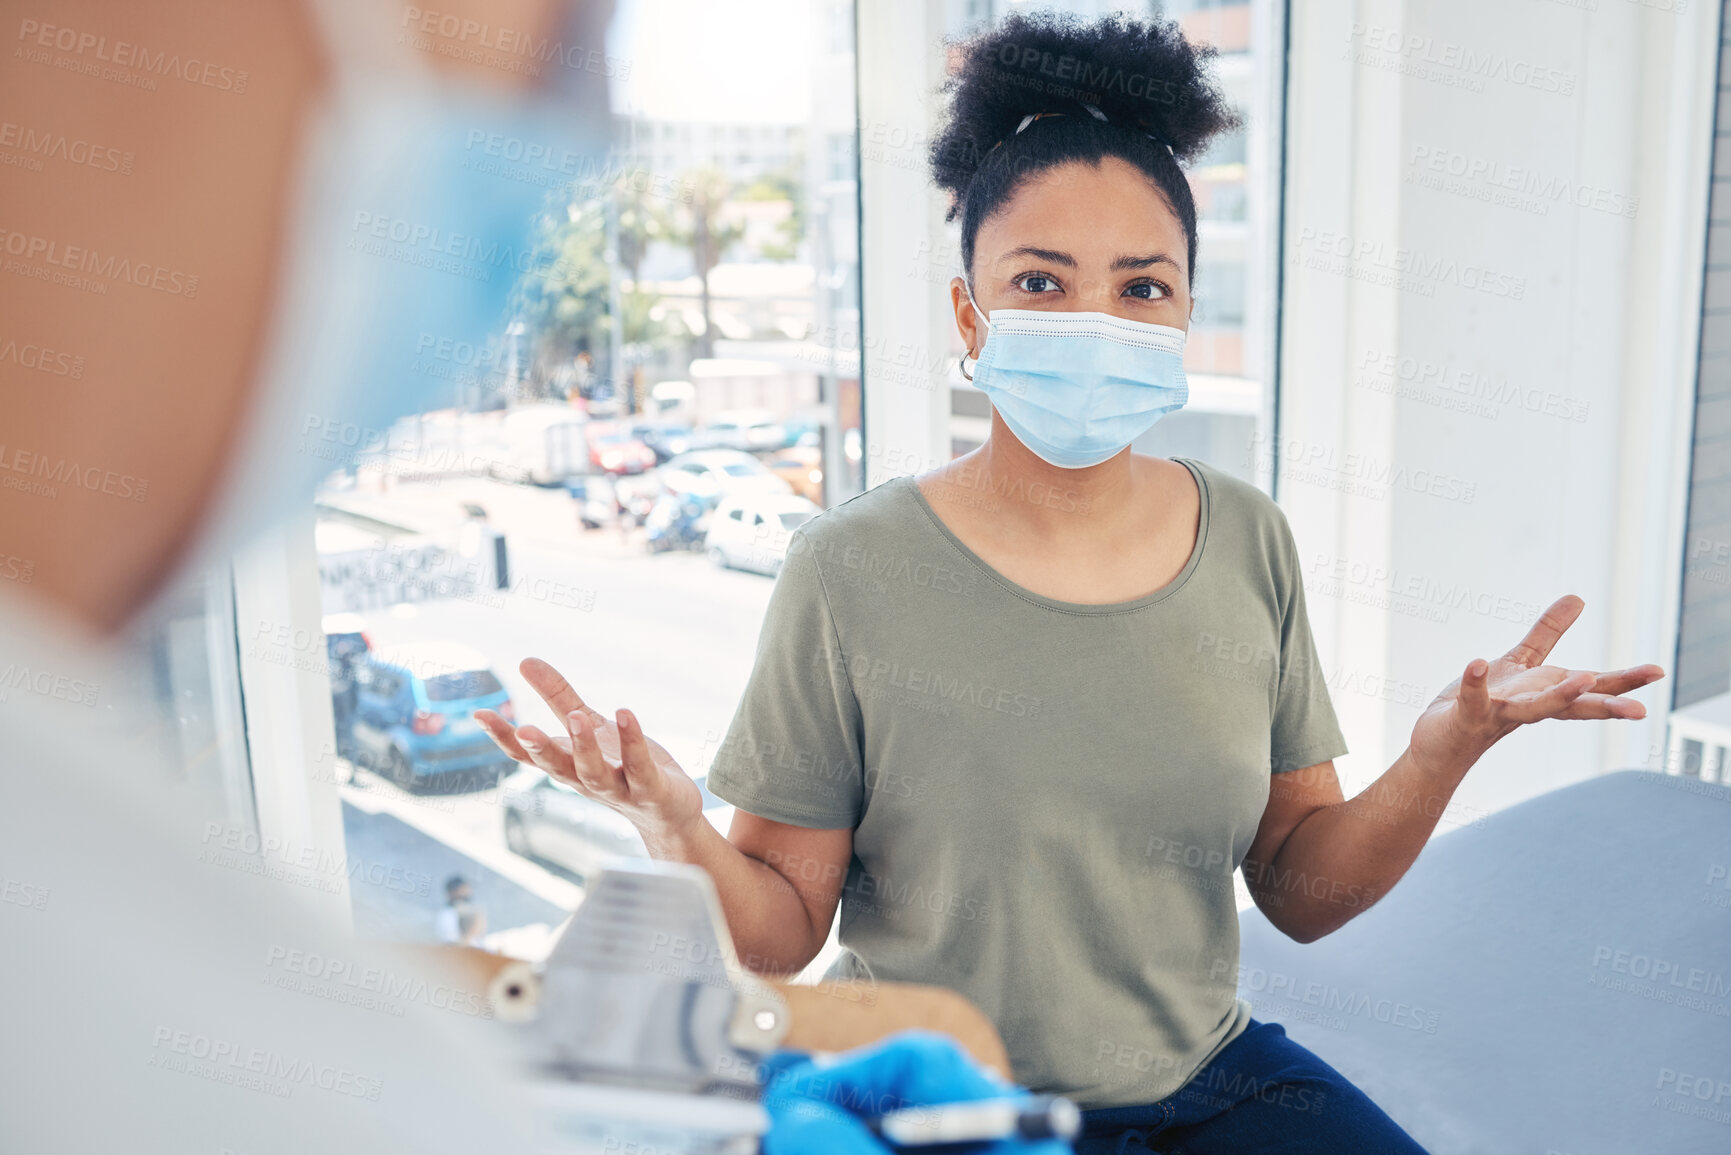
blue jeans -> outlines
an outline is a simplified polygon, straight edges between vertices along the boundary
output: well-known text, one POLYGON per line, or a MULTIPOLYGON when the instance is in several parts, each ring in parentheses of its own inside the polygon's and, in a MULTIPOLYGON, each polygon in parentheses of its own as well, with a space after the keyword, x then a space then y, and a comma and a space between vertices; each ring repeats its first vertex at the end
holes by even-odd
POLYGON ((1277 1153, 1281 1155, 1425 1155, 1424 1150, 1350 1081, 1304 1047, 1287 1038, 1283 1026, 1251 1019, 1246 1029, 1178 1091, 1153 1104, 1088 1110, 1083 1113, 1083 1134, 1074 1147, 1079 1155, 1126 1155, 1149 1151, 1173 1155, 1237 1155, 1241 1153, 1277 1153))

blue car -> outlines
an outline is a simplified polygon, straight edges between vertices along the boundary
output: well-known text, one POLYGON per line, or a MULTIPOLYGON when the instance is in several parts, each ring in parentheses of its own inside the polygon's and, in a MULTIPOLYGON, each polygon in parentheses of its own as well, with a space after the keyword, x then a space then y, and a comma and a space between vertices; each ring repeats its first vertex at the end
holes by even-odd
POLYGON ((495 785, 514 765, 471 717, 476 709, 490 708, 509 719, 515 716, 507 691, 479 651, 449 643, 420 643, 375 651, 358 666, 353 732, 356 763, 408 789, 435 783, 452 790, 479 790, 495 785))

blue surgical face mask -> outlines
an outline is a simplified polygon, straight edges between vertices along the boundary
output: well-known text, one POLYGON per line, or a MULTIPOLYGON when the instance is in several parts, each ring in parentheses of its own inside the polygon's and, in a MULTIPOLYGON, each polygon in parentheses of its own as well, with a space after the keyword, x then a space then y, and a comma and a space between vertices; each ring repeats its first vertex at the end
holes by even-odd
MULTIPOLYGON (((607 183, 609 115, 601 69, 562 68, 559 60, 542 96, 509 97, 437 75, 411 58, 382 60, 358 5, 348 0, 319 0, 315 7, 334 72, 328 95, 311 118, 302 149, 272 316, 247 420, 216 503, 178 569, 189 573, 223 560, 228 552, 291 511, 308 509, 318 479, 386 449, 391 424, 406 415, 449 406, 460 400, 456 381, 469 372, 503 368, 502 335, 515 294, 527 280, 565 276, 536 246, 538 221, 545 212, 563 213, 574 183, 607 183)), ((590 27, 560 43, 600 47, 601 28, 590 27)))
POLYGON ((1189 395, 1183 367, 1184 330, 1124 319, 1106 313, 997 309, 988 318, 967 291, 970 302, 989 331, 972 376, 974 384, 986 393, 1010 430, 1030 451, 1056 467, 1076 469, 1096 465, 1118 454, 1166 413, 1183 407, 1189 395))

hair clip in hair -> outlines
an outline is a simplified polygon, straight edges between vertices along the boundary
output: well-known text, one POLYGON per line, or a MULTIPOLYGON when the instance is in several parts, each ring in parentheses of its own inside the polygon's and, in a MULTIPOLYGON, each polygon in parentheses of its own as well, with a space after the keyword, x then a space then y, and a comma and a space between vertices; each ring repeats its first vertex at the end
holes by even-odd
MULTIPOLYGON (((1040 112, 1026 115, 1021 119, 1012 135, 1019 134, 1035 121, 1047 117, 1060 117, 1066 114, 1059 112, 1040 112)), ((1111 123, 1103 111, 1095 105, 1084 103, 1080 106, 1096 119, 1104 123, 1111 123)), ((1167 149, 1169 153, 1173 152, 1172 145, 1157 133, 1141 130, 1150 138, 1167 149)), ((1003 143, 1002 138, 992 146, 993 150, 1003 143)))

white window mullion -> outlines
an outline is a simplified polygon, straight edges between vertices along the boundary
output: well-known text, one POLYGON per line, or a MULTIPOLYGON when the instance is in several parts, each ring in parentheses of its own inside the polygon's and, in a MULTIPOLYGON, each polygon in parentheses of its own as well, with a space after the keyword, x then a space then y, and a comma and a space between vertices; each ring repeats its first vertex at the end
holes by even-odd
POLYGON ((254 540, 233 558, 235 610, 241 682, 260 838, 267 863, 279 863, 318 883, 303 887, 306 898, 340 926, 351 926, 346 847, 335 771, 334 728, 311 507, 307 506, 254 540))
POLYGON ((861 329, 865 483, 868 489, 893 477, 919 472, 949 460, 950 391, 947 358, 952 326, 946 269, 957 261, 946 249, 942 195, 931 185, 923 143, 929 141, 944 71, 942 0, 858 0, 860 236, 862 290, 861 329))

